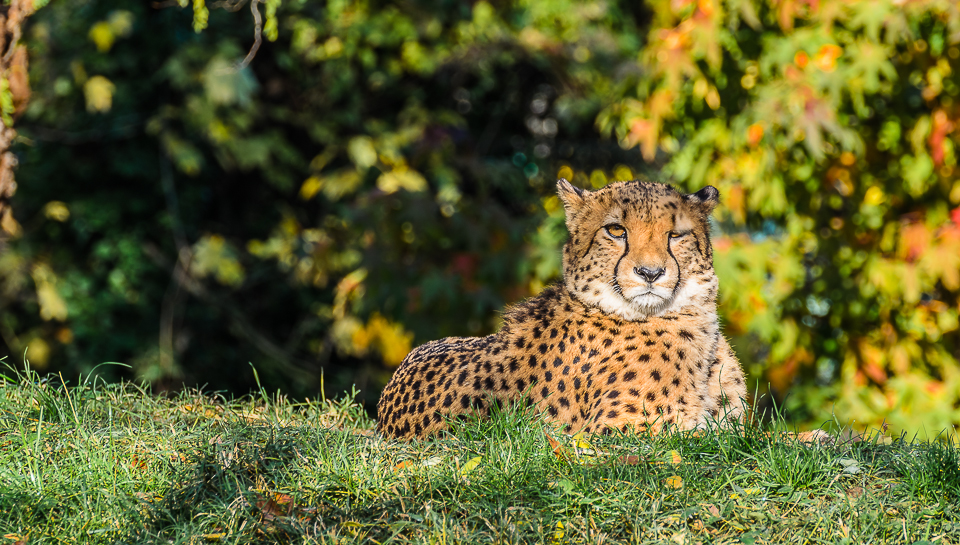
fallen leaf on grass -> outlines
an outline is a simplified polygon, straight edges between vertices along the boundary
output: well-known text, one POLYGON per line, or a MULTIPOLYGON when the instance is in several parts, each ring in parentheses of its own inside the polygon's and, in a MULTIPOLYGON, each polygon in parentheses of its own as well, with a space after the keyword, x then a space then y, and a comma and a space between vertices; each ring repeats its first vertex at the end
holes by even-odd
POLYGON ((679 489, 683 487, 683 482, 681 477, 677 475, 673 475, 664 480, 664 485, 670 488, 679 489))
POLYGON ((548 434, 546 433, 544 434, 547 439, 554 453, 559 460, 563 460, 569 462, 570 460, 569 456, 559 441, 556 440, 548 434))
POLYGON ((273 493, 257 501, 256 506, 261 513, 264 521, 269 521, 275 518, 289 515, 292 510, 295 506, 292 497, 286 494, 278 493, 273 493))
POLYGON ((864 489, 859 486, 855 486, 850 488, 846 489, 846 493, 849 498, 854 500, 858 499, 864 494, 864 489))
POLYGON ((857 460, 848 458, 842 458, 837 461, 843 466, 843 473, 850 474, 856 474, 860 473, 861 469, 857 460))
POLYGON ((558 544, 563 538, 565 534, 564 530, 564 526, 562 522, 558 521, 554 532, 549 541, 553 544, 558 544))
POLYGON ((462 467, 460 471, 461 475, 466 475, 476 469, 479 465, 483 456, 477 456, 467 461, 462 467))
POLYGON ((682 457, 681 457, 679 452, 675 450, 671 450, 669 454, 670 454, 671 460, 670 460, 672 464, 677 465, 682 463, 683 462, 682 457))
POLYGON ((712 504, 706 504, 702 505, 709 515, 716 518, 722 518, 719 509, 716 505, 712 504))

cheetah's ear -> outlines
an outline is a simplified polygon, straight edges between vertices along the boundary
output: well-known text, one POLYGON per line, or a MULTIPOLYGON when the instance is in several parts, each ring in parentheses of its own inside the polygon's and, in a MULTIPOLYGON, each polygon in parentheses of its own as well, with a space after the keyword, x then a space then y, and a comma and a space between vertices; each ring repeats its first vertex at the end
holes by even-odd
POLYGON ((573 212, 577 211, 583 204, 585 197, 586 191, 573 185, 567 179, 560 178, 557 183, 558 194, 563 202, 568 215, 573 212))
POLYGON ((719 191, 714 187, 709 185, 692 194, 685 195, 685 199, 692 204, 699 205, 704 211, 707 214, 711 213, 712 211, 719 202, 719 191))

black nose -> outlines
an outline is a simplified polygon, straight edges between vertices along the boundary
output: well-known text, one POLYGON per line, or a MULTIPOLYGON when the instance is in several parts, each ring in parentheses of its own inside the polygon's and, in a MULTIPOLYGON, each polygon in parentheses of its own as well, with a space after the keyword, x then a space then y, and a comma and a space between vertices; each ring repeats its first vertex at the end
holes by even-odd
POLYGON ((652 283, 664 274, 665 270, 664 268, 658 268, 638 267, 634 269, 635 273, 645 279, 650 283, 652 283))

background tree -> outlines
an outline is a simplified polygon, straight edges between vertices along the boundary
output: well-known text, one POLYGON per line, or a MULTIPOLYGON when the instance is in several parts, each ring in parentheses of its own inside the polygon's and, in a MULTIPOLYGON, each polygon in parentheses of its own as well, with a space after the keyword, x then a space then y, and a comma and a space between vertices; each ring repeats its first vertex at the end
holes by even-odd
POLYGON ((499 309, 558 279, 565 229, 553 186, 558 175, 590 188, 640 175, 670 179, 689 191, 713 183, 723 195, 715 240, 725 325, 761 394, 770 386, 796 419, 818 423, 832 415, 866 424, 887 419, 900 429, 938 431, 959 421, 960 187, 953 176, 960 16, 952 2, 754 2, 746 0, 655 3, 557 2, 354 1, 261 3, 264 40, 249 65, 241 62, 253 43, 248 3, 143 4, 62 0, 38 13, 27 35, 35 93, 21 123, 19 217, 24 232, 0 258, 0 333, 10 352, 48 370, 88 371, 104 360, 131 362, 133 376, 167 388, 187 382, 244 392, 252 384, 251 361, 267 384, 301 396, 320 390, 322 369, 328 393, 356 381, 371 400, 412 345, 445 335, 482 334, 496 329, 499 309))

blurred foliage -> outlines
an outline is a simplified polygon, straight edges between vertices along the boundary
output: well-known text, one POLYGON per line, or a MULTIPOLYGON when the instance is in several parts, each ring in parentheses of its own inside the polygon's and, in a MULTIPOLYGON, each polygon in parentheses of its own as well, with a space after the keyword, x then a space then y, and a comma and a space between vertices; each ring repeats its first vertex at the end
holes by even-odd
POLYGON ((632 92, 603 110, 597 124, 628 145, 638 145, 647 161, 662 161, 662 173, 690 189, 712 183, 725 198, 717 217, 726 236, 715 241, 726 327, 753 376, 764 376, 795 418, 817 421, 836 417, 864 424, 886 421, 899 430, 935 435, 960 423, 960 333, 957 326, 960 303, 960 194, 956 155, 960 53, 960 8, 952 1, 832 2, 657 2, 646 45, 640 54, 643 75, 632 92))
POLYGON ((257 366, 265 383, 301 396, 319 390, 323 371, 328 391, 356 382, 370 401, 411 346, 437 337, 491 333, 503 306, 535 293, 560 276, 559 248, 566 236, 553 182, 560 175, 585 188, 640 176, 669 179, 689 191, 711 183, 722 193, 715 242, 725 327, 752 377, 799 421, 852 420, 932 433, 960 423, 960 183, 955 181, 960 55, 960 11, 948 0, 822 2, 711 0, 638 3, 593 1, 458 2, 453 0, 260 2, 264 40, 249 65, 241 63, 255 39, 248 2, 136 4, 116 1, 60 0, 35 15, 27 32, 33 98, 19 125, 20 189, 14 206, 23 231, 0 255, 0 335, 10 352, 27 352, 34 367, 77 374, 104 360, 129 361, 136 376, 167 388, 186 383, 245 391, 254 382, 247 360, 257 366))

